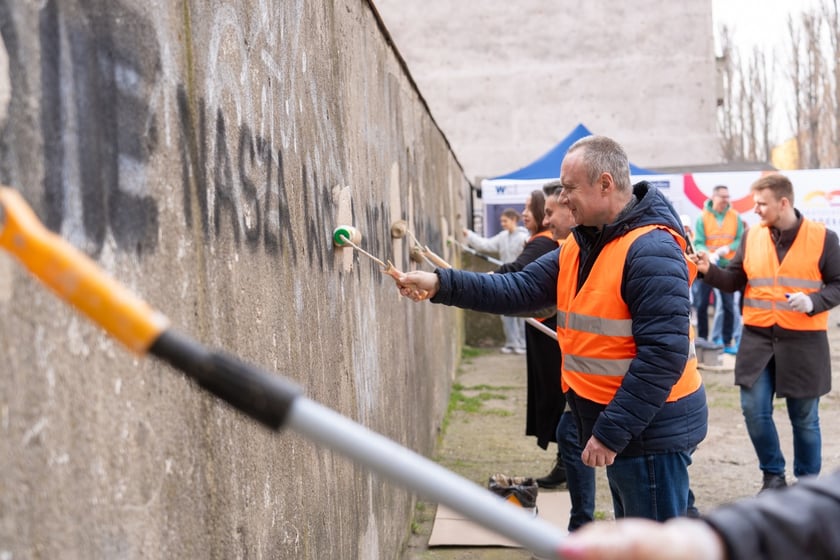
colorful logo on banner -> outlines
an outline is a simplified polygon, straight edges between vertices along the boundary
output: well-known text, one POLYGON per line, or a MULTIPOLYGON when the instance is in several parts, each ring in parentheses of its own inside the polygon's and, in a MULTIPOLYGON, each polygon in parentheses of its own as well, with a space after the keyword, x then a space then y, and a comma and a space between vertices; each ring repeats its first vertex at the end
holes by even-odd
MULTIPOLYGON (((693 175, 687 173, 684 177, 684 191, 685 195, 691 203, 699 209, 703 210, 705 201, 711 198, 702 192, 697 185, 693 175)), ((738 199, 730 200, 730 205, 740 214, 750 211, 754 208, 753 194, 749 193, 738 199)))
POLYGON ((808 192, 803 198, 804 206, 815 207, 840 207, 840 190, 827 191, 819 190, 815 190, 808 192))

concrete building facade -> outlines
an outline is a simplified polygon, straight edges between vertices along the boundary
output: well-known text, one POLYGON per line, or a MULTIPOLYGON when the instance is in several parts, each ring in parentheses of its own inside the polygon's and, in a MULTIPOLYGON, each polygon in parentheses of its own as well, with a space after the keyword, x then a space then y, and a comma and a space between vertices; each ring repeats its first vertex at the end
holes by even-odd
POLYGON ((717 97, 711 0, 680 2, 602 0, 549 2, 545 0, 462 2, 455 0, 430 0, 426 1, 378 0, 374 1, 433 114, 450 141, 470 180, 512 172, 540 157, 581 122, 595 133, 611 136, 624 145, 632 162, 643 167, 718 163, 720 159, 716 128, 717 97))

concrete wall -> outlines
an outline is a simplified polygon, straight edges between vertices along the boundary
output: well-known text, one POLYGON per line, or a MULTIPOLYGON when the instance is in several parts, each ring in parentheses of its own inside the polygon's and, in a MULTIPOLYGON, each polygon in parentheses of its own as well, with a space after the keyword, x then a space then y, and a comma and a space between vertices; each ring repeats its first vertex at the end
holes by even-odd
POLYGON ((462 2, 458 0, 428 0, 421 2, 374 0, 376 5, 425 98, 470 178, 495 176, 516 170, 544 154, 581 122, 595 133, 609 135, 623 144, 634 164, 653 167, 721 161, 716 134, 716 81, 711 0, 692 0, 681 2, 605 0, 548 2, 544 0, 462 2))
MULTIPOLYGON (((393 285, 368 259, 332 247, 331 234, 336 225, 351 223, 361 229, 366 250, 411 269, 406 242, 390 239, 391 222, 406 218, 414 234, 448 259, 444 239, 462 228, 468 182, 387 41, 372 9, 365 1, 149 0, 0 0, 0 180, 19 189, 43 220, 200 341, 293 378, 310 397, 418 451, 431 451, 461 343, 461 315, 452 309, 400 300, 393 285)), ((52 295, 3 254, 0 269, 0 558, 393 558, 407 535, 414 497, 292 432, 275 435, 226 407, 156 360, 135 357, 52 295)))

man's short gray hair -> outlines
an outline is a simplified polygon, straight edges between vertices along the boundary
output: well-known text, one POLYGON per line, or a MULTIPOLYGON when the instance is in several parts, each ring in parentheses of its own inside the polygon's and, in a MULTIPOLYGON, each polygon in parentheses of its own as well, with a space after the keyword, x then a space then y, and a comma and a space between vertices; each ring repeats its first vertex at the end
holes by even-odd
POLYGON ((583 150, 582 158, 587 171, 590 183, 597 181, 601 174, 605 172, 610 173, 619 191, 628 191, 632 188, 630 175, 629 160, 623 148, 616 141, 604 136, 587 136, 575 142, 569 149, 567 153, 583 150))

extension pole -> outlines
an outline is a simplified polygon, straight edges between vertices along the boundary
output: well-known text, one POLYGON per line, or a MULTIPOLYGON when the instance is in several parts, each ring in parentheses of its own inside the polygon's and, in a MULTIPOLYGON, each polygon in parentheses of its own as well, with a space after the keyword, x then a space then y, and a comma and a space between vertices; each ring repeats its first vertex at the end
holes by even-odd
POLYGON ((453 239, 450 241, 455 243, 461 247, 461 249, 469 253, 493 264, 499 266, 506 264, 500 260, 480 252, 479 252, 465 244, 453 239))
POLYGON ((544 334, 551 337, 556 341, 557 337, 556 331, 553 330, 546 326, 541 322, 531 317, 525 318, 525 322, 532 326, 536 328, 544 334))
POLYGON ((444 504, 482 525, 509 538, 542 557, 557 558, 564 532, 471 482, 402 446, 301 395, 301 390, 286 378, 260 369, 226 353, 210 350, 188 336, 169 327, 169 320, 108 275, 91 259, 43 226, 20 195, 9 187, 0 187, 0 246, 16 256, 31 273, 64 299, 138 355, 151 354, 165 361, 232 406, 275 431, 286 425, 314 441, 343 454, 375 472, 438 503, 444 504))

